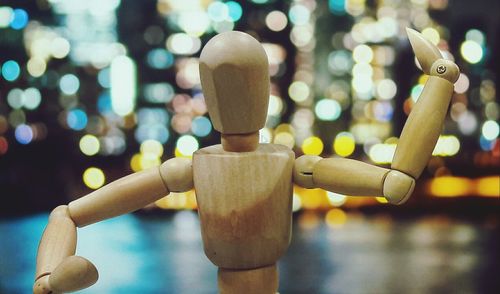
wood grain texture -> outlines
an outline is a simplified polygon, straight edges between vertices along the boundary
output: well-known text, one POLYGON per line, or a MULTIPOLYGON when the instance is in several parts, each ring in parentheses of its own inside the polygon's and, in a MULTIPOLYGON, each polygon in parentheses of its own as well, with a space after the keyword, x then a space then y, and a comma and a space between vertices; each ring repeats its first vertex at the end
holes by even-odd
POLYGON ((247 33, 232 31, 217 35, 208 42, 202 51, 200 58, 200 74, 202 87, 211 120, 215 129, 221 133, 230 134, 245 134, 255 132, 263 127, 266 122, 270 84, 268 58, 261 44, 247 33))
POLYGON ((313 168, 313 181, 315 186, 326 190, 351 196, 383 196, 383 185, 386 174, 391 170, 371 165, 357 160, 341 158, 329 158, 318 161, 313 168))
POLYGON ((185 192, 191 190, 193 187, 193 181, 192 160, 189 158, 172 158, 162 163, 159 169, 161 177, 167 188, 171 192, 185 192))
POLYGON ((417 102, 414 106, 405 124, 398 143, 391 167, 409 175, 416 179, 418 178, 427 164, 431 156, 442 129, 443 124, 453 92, 454 87, 452 83, 440 77, 430 76, 417 102))
POLYGON ((83 197, 71 202, 69 206, 71 217, 78 227, 82 227, 99 221, 131 212, 141 208, 167 195, 169 192, 160 174, 158 166, 150 169, 135 173, 119 179, 83 197))
POLYGON ((260 144, 256 151, 250 152, 225 152, 220 145, 211 146, 198 150, 193 157, 193 164, 194 182, 199 210, 205 254, 210 260, 219 267, 230 269, 249 269, 274 264, 287 249, 291 235, 292 173, 294 158, 294 153, 285 146, 269 144, 260 144))
POLYGON ((38 249, 37 261, 35 279, 36 280, 45 275, 49 274, 67 257, 75 254, 77 238, 76 225, 70 218, 68 208, 67 206, 59 206, 53 210, 49 218, 49 221, 41 239, 38 249))
POLYGON ((232 270, 219 268, 218 273, 218 286, 221 294, 252 294, 256 293, 263 294, 274 294, 277 292, 279 279, 278 272, 276 264, 261 268, 246 270, 232 270))
POLYGON ((49 277, 49 284, 52 291, 58 293, 72 292, 89 287, 94 284, 95 284, 98 279, 98 272, 93 264, 84 258, 77 256, 70 256, 63 260, 63 261, 52 273, 49 277))
POLYGON ((234 152, 248 152, 253 151, 258 148, 259 142, 259 132, 255 132, 248 134, 221 134, 221 142, 222 146, 225 151, 234 152))
POLYGON ((410 28, 406 28, 406 30, 410 43, 423 72, 430 75, 431 67, 434 62, 439 59, 443 58, 442 55, 437 47, 429 41, 420 33, 410 28))

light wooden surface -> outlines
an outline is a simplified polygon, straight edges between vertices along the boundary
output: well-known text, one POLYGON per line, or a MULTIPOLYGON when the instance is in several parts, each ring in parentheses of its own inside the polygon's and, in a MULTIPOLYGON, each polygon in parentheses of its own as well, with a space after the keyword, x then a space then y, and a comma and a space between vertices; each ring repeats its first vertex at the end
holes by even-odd
POLYGON ((72 220, 76 223, 79 228, 99 221, 131 212, 141 208, 169 194, 169 192, 162 178, 158 167, 154 167, 119 179, 93 192, 86 196, 73 201, 69 204, 69 208, 72 220))
POLYGON ((84 258, 77 256, 70 256, 63 260, 63 261, 52 273, 49 277, 49 284, 52 291, 58 293, 63 293, 72 292, 89 287, 98 281, 98 274, 97 270, 93 264, 84 258))
POLYGON ((226 134, 245 134, 259 131, 264 126, 267 115, 270 81, 268 59, 262 45, 247 33, 232 31, 219 34, 213 38, 205 45, 200 57, 200 74, 202 87, 212 124, 217 131, 226 134))
POLYGON ((293 173, 293 179, 294 183, 304 188, 316 188, 316 185, 313 180, 313 170, 316 163, 323 159, 319 156, 309 155, 305 155, 298 157, 295 161, 293 173))
POLYGON ((383 195, 383 183, 386 175, 390 170, 365 163, 360 161, 343 158, 329 158, 318 161, 313 168, 313 181, 316 186, 326 190, 353 196, 379 196, 383 195))
POLYGON ((258 148, 259 142, 259 132, 256 132, 248 134, 221 134, 221 145, 225 151, 234 152, 248 152, 253 151, 258 148))
POLYGON ((211 146, 198 150, 193 157, 194 181, 201 225, 205 253, 210 260, 219 267, 231 269, 246 269, 259 267, 275 263, 286 250, 290 241, 292 192, 292 172, 294 160, 294 153, 285 146, 269 144, 260 144, 256 151, 250 152, 225 152, 220 145, 211 146))
POLYGON ((401 172, 379 167, 355 160, 343 158, 330 158, 322 159, 317 156, 304 155, 300 157, 295 161, 294 172, 294 182, 299 185, 305 188, 320 188, 349 196, 383 196, 392 204, 401 204, 407 201, 414 189, 415 181, 413 178, 401 172))
POLYGON ((418 61, 424 73, 430 74, 431 67, 435 61, 442 58, 442 56, 438 48, 429 41, 418 32, 410 28, 406 28, 407 35, 413 50, 418 61))
POLYGON ((219 268, 218 273, 218 286, 221 294, 275 294, 278 289, 278 284, 279 278, 276 264, 256 269, 244 270, 232 270, 219 268))
POLYGON ((441 132, 443 124, 453 92, 453 84, 441 78, 430 76, 419 99, 413 108, 409 116, 401 134, 391 166, 391 168, 398 170, 410 175, 415 178, 418 178, 430 159, 433 150, 441 132))
POLYGON ((454 88, 453 84, 458 78, 459 74, 459 70, 456 64, 451 61, 442 59, 440 52, 433 44, 428 41, 419 33, 411 29, 407 29, 409 39, 415 54, 424 72, 431 75, 427 81, 421 94, 417 102, 412 109, 401 134, 391 166, 392 169, 398 170, 415 178, 418 178, 427 164, 431 156, 436 143, 442 130, 443 123, 453 94, 454 88))
POLYGON ((168 191, 173 192, 185 192, 191 190, 193 187, 193 181, 192 160, 189 158, 173 158, 164 162, 160 167, 159 171, 162 178, 166 186, 168 191))
POLYGON ((35 278, 35 280, 42 276, 50 274, 62 261, 65 258, 75 254, 77 238, 76 225, 70 218, 68 208, 67 206, 59 206, 53 210, 53 211, 50 215, 48 224, 43 234, 38 248, 37 263, 35 278))
POLYGON ((399 205, 404 203, 408 200, 412 193, 414 189, 415 185, 415 179, 403 173, 396 170, 391 170, 386 176, 384 182, 383 190, 383 194, 389 203, 399 205))

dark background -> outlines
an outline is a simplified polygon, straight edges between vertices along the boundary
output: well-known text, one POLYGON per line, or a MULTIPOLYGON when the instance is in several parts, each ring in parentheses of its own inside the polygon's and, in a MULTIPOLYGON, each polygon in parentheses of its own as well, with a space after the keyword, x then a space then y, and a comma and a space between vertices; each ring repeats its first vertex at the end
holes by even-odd
MULTIPOLYGON (((269 116, 266 128, 276 138, 281 124, 290 124, 295 138, 293 149, 299 157, 304 153, 302 140, 315 135, 323 142, 322 157, 339 156, 332 149, 334 139, 341 132, 353 133, 353 127, 364 122, 377 130, 389 125, 390 133, 376 138, 380 143, 399 135, 409 112, 404 112, 411 92, 421 76, 404 33, 403 27, 433 28, 441 33, 440 47, 452 53, 456 62, 471 82, 466 92, 453 94, 452 105, 462 102, 478 123, 474 131, 464 134, 451 114, 447 117, 443 134, 456 137, 460 143, 459 152, 451 156, 434 156, 422 176, 411 200, 402 207, 393 207, 371 198, 348 197, 344 204, 330 200, 336 196, 320 190, 307 191, 297 188, 295 193, 301 204, 294 216, 294 237, 289 252, 280 265, 282 293, 366 293, 435 292, 494 293, 498 291, 498 238, 500 146, 498 136, 486 141, 481 129, 485 122, 498 120, 499 106, 495 88, 498 83, 500 39, 499 2, 494 0, 386 1, 385 6, 396 11, 397 35, 375 42, 365 42, 372 48, 384 45, 394 51, 394 63, 380 67, 386 78, 392 79, 397 86, 396 97, 385 102, 392 110, 388 122, 367 116, 357 117, 355 109, 381 99, 360 100, 351 85, 352 73, 335 74, 327 67, 330 51, 343 50, 351 54, 352 48, 334 45, 335 33, 349 34, 355 24, 378 19, 384 1, 366 1, 364 11, 356 16, 345 10, 332 10, 332 6, 344 1, 236 1, 242 9, 242 17, 234 22, 234 29, 249 32, 261 42, 278 45, 286 54, 279 64, 278 74, 272 77, 273 92, 284 106, 279 112, 269 116), (320 120, 315 111, 315 104, 326 96, 326 89, 339 81, 345 81, 347 101, 337 120, 320 120), (311 11, 307 26, 313 27, 314 47, 300 47, 289 37, 297 25, 290 21, 290 7, 302 5, 311 11), (459 51, 470 29, 476 29, 484 33, 483 58, 476 64, 468 63, 459 51), (305 103, 296 102, 287 91, 291 83, 301 79, 301 69, 313 77, 308 83, 311 94, 305 103), (265 23, 266 15, 275 10, 288 15, 288 23, 282 31, 272 31, 265 23), (313 119, 312 125, 302 128, 296 119, 300 114, 313 119), (430 21, 420 27, 413 17, 414 13, 423 13, 430 21), (431 186, 443 178, 447 179, 437 193, 431 186)), ((141 108, 161 110, 167 117, 168 140, 160 143, 165 151, 154 160, 155 164, 179 155, 177 139, 184 135, 192 136, 202 147, 219 143, 219 134, 213 130, 207 135, 197 136, 189 126, 184 130, 174 120, 189 117, 182 124, 192 125, 195 118, 209 114, 195 111, 190 101, 200 97, 200 85, 182 86, 178 79, 188 62, 196 62, 201 50, 188 54, 174 54, 165 44, 171 35, 184 32, 177 22, 181 12, 169 1, 102 1, 120 4, 103 17, 114 17, 114 22, 104 28, 89 14, 76 20, 69 13, 58 9, 58 1, 0 1, 0 8, 24 9, 30 20, 23 28, 0 27, 0 66, 13 59, 20 65, 20 75, 11 82, 0 74, 0 271, 0 293, 27 293, 31 287, 36 247, 50 210, 92 191, 83 179, 84 171, 93 166, 102 170, 107 183, 134 171, 130 160, 141 153, 141 141, 136 138, 141 108), (108 69, 110 64, 99 65, 78 61, 72 56, 79 38, 90 43, 101 42, 120 43, 137 67, 137 103, 133 112, 125 117, 115 115, 109 106, 109 89, 98 82, 99 73, 108 69), (43 75, 33 76, 28 69, 28 61, 40 52, 30 52, 27 37, 34 26, 40 26, 68 40, 71 45, 70 54, 62 58, 48 57, 43 75), (37 88, 43 98, 35 109, 12 107, 7 98, 12 89, 23 89, 37 88), (86 156, 79 147, 79 140, 88 133, 102 141, 98 154, 86 156), (60 77, 69 73, 77 76, 81 85, 75 94, 65 95, 59 87, 60 77), (20 115, 35 134, 29 144, 22 144, 15 135, 20 123, 11 118, 20 115), (83 109, 89 121, 85 128, 75 131, 66 120, 73 109, 83 109), (148 101, 147 87, 160 83, 174 92, 160 95, 161 103, 148 101), (151 65, 147 58, 157 48, 173 60, 168 66, 151 65), (124 145, 116 152, 107 152, 103 142, 119 138, 124 145), (79 37, 67 30, 70 25, 79 26, 92 32, 79 37), (169 100, 174 93, 187 95, 169 100)), ((216 293, 215 269, 203 255, 192 192, 158 202, 140 213, 111 220, 81 230, 78 253, 94 261, 102 275, 98 284, 83 293, 216 293)), ((356 140, 356 148, 348 157, 376 164, 360 142, 356 140)), ((198 37, 202 47, 216 32, 209 29, 198 37)), ((206 12, 213 1, 201 1, 201 11, 206 12)))

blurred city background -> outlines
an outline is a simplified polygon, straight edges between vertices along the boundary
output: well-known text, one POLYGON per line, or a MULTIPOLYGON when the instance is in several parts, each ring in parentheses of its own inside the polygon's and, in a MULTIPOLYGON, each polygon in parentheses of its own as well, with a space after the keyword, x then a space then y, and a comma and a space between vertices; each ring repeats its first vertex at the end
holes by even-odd
MULTIPOLYGON (((49 211, 123 176, 156 165, 172 157, 190 157, 198 148, 219 143, 220 135, 212 129, 199 83, 198 60, 202 46, 215 34, 231 30, 245 31, 263 43, 270 62, 271 92, 266 127, 261 130, 260 141, 286 145, 297 153, 352 158, 383 166, 390 164, 403 124, 427 81, 417 64, 406 36, 405 27, 414 28, 439 47, 445 57, 454 60, 462 70, 440 139, 410 201, 401 207, 388 206, 384 198, 360 197, 294 187, 294 235, 289 252, 281 263, 281 293, 424 293, 433 292, 493 293, 499 291, 498 233, 500 185, 499 104, 496 91, 500 72, 500 2, 493 0, 284 0, 228 1, 200 0, 56 0, 16 1, 0 0, 0 207, 0 293, 29 293, 32 283, 36 250, 49 211)), ((194 192, 172 194, 138 212, 80 230, 79 254, 91 258, 101 272, 102 279, 85 293, 216 293, 215 269, 203 255, 197 218, 195 196, 194 192)))

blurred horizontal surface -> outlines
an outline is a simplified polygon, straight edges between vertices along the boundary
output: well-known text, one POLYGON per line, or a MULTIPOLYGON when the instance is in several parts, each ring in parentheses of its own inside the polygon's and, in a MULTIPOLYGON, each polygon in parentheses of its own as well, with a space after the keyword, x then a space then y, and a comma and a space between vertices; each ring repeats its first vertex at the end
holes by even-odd
MULTIPOLYGON (((497 293, 500 289, 498 279, 498 218, 494 216, 474 221, 442 215, 433 215, 396 218, 388 214, 371 214, 347 213, 342 224, 342 214, 330 216, 309 211, 294 216, 294 233, 291 245, 286 255, 280 262, 280 293, 497 293)), ((197 214, 191 211, 183 211, 166 215, 127 215, 87 227, 79 230, 78 254, 88 258, 95 263, 100 273, 100 278, 97 284, 79 293, 216 293, 216 269, 203 254, 197 214)), ((30 293, 35 267, 35 256, 38 242, 47 221, 47 213, 21 218, 0 221, 0 293, 30 293)))

